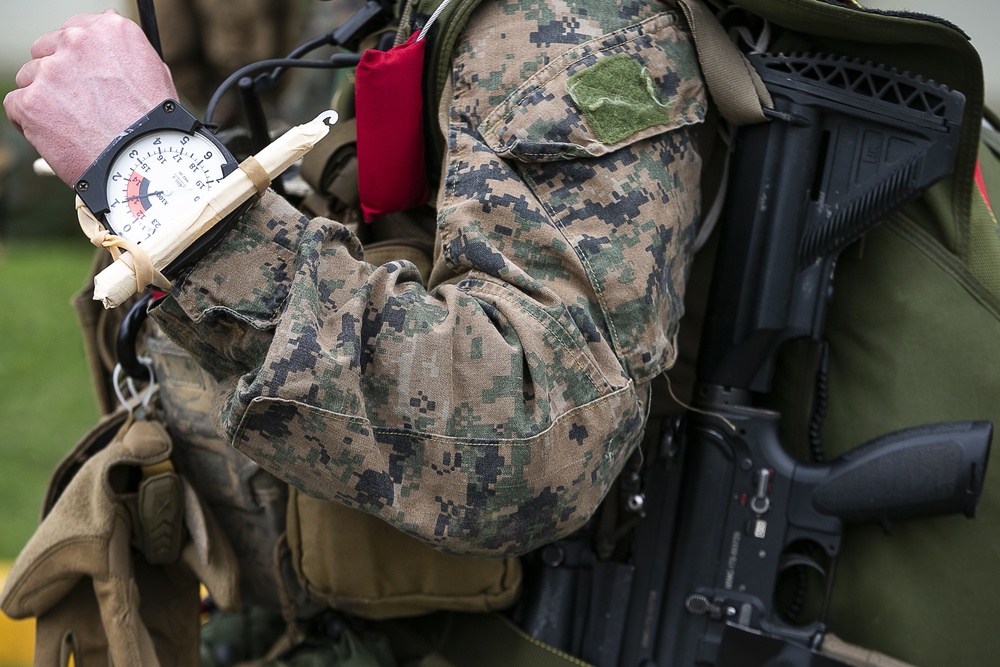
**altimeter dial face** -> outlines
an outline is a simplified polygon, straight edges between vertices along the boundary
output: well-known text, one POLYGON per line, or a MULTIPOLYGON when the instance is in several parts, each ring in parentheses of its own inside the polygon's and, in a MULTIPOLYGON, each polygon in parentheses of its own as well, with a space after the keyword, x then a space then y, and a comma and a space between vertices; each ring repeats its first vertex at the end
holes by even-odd
POLYGON ((129 240, 141 243, 192 210, 195 204, 206 201, 211 189, 225 176, 224 172, 231 158, 220 150, 217 145, 198 132, 188 133, 178 130, 161 130, 137 138, 122 149, 110 164, 106 183, 107 211, 104 222, 116 233, 129 240))

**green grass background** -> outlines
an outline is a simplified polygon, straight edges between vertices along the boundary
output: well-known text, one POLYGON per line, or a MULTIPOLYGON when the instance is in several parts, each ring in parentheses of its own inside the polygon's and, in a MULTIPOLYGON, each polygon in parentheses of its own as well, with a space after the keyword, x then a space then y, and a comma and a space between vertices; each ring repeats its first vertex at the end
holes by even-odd
MULTIPOLYGON (((36 528, 39 507, 49 475, 56 463, 96 421, 98 412, 91 388, 82 340, 69 299, 85 281, 92 257, 92 248, 82 235, 78 238, 32 239, 7 239, 0 248, 0 560, 13 560, 36 528)), ((66 209, 66 217, 73 218, 72 209, 66 209)))
MULTIPOLYGON (((77 226, 72 191, 56 178, 35 176, 30 165, 39 155, 0 113, 0 315, 0 561, 12 561, 36 529, 40 504, 51 472, 58 461, 96 421, 99 416, 89 377, 82 338, 70 300, 86 281, 94 250, 77 226)), ((13 72, 1 72, 0 97, 13 88, 13 72)))
MULTIPOLYGON (((57 462, 96 421, 98 413, 89 378, 82 339, 69 299, 86 280, 94 250, 79 230, 74 216, 72 191, 56 178, 35 176, 30 164, 39 156, 0 112, 0 561, 12 562, 36 529, 40 504, 50 475, 57 462)), ((0 667, 25 667, 30 664, 33 621, 14 623, 0 616, 0 667)), ((0 98, 13 88, 13 72, 0 73, 0 98)))

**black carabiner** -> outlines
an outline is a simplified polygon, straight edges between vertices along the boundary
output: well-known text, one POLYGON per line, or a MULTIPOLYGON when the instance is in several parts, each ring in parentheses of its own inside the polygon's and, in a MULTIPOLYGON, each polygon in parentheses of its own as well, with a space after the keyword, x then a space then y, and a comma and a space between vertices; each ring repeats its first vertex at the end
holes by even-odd
POLYGON ((123 371, 129 378, 146 380, 149 376, 149 368, 139 360, 136 348, 138 340, 138 334, 148 316, 147 309, 153 297, 152 292, 147 292, 132 306, 121 322, 116 340, 116 354, 118 362, 121 366, 123 371))

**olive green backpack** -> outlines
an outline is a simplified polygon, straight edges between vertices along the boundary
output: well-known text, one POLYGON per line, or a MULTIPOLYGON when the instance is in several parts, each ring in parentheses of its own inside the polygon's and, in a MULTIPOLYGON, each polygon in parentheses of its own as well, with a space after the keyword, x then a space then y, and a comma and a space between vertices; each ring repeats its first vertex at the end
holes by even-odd
MULTIPOLYGON (((1000 156, 996 131, 980 127, 984 111, 983 69, 976 51, 961 30, 939 19, 911 14, 887 14, 815 0, 735 0, 735 4, 806 40, 813 50, 867 59, 915 73, 964 93, 966 102, 959 152, 953 174, 889 218, 843 253, 837 266, 826 331, 829 348, 829 378, 814 390, 820 348, 802 341, 786 347, 774 383, 773 406, 781 411, 785 441, 805 459, 817 395, 827 397, 820 433, 826 457, 831 459, 874 437, 909 426, 944 421, 985 419, 1000 425, 1000 238, 985 192, 1000 202, 1000 156), (977 187, 977 159, 982 171, 981 187, 977 187)), ((989 468, 977 520, 957 516, 896 524, 887 532, 878 526, 848 528, 834 578, 828 627, 843 639, 921 666, 994 665, 1000 652, 999 613, 991 610, 1000 590, 1000 472, 995 464, 989 468)))

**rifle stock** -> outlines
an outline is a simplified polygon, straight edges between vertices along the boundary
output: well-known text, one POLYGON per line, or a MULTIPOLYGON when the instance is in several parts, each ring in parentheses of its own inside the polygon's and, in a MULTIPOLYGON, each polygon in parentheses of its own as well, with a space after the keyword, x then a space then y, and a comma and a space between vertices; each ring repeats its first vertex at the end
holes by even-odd
POLYGON ((961 94, 928 81, 879 66, 828 56, 790 56, 750 55, 775 104, 772 122, 740 128, 733 149, 733 163, 699 359, 698 378, 703 383, 762 392, 769 392, 775 352, 783 342, 800 336, 821 340, 836 260, 841 250, 881 221, 886 215, 952 171, 965 99, 961 94))
POLYGON ((776 104, 771 123, 740 128, 700 352, 694 411, 689 417, 685 458, 662 483, 681 486, 677 505, 663 512, 678 515, 670 552, 655 554, 638 543, 633 558, 637 573, 652 563, 669 563, 662 590, 632 588, 634 625, 657 628, 655 633, 631 633, 623 641, 620 665, 762 665, 780 655, 784 665, 837 664, 816 652, 826 631, 823 614, 802 623, 788 619, 778 610, 777 597, 781 574, 794 565, 809 567, 830 583, 845 523, 910 519, 953 513, 973 516, 980 496, 993 428, 987 421, 921 426, 881 437, 828 464, 799 462, 788 455, 779 438, 779 414, 753 406, 753 394, 770 391, 777 348, 794 337, 821 341, 838 254, 892 211, 952 171, 964 101, 963 95, 925 80, 875 65, 826 56, 765 56, 750 56, 776 104))
POLYGON ((749 56, 774 100, 771 122, 740 128, 735 143, 727 197, 699 354, 695 403, 684 428, 672 422, 643 481, 644 510, 635 530, 630 559, 614 565, 580 557, 564 586, 580 599, 580 590, 589 590, 589 612, 561 618, 547 629, 529 614, 521 622, 546 641, 555 627, 573 640, 560 646, 599 666, 664 667, 842 664, 816 651, 826 632, 824 609, 803 623, 782 613, 777 604, 779 581, 789 568, 808 567, 829 584, 846 523, 886 522, 955 513, 973 517, 980 497, 992 434, 990 422, 960 422, 916 427, 881 437, 830 463, 806 463, 789 457, 779 438, 780 414, 754 406, 753 395, 770 391, 776 353, 783 342, 802 336, 821 341, 838 253, 900 206, 952 171, 965 97, 933 82, 879 66, 832 56, 749 56), (608 626, 625 628, 618 638, 600 630, 608 626))

